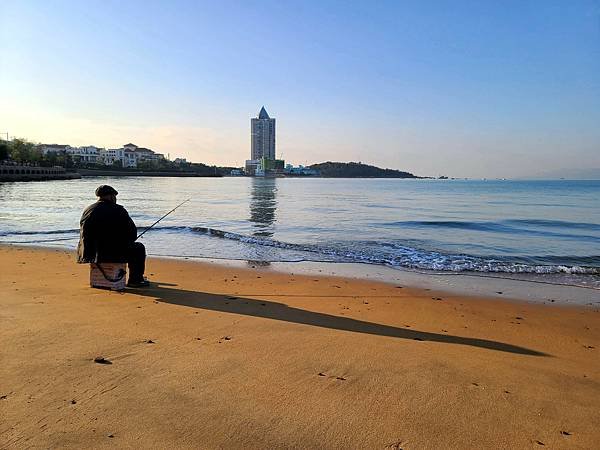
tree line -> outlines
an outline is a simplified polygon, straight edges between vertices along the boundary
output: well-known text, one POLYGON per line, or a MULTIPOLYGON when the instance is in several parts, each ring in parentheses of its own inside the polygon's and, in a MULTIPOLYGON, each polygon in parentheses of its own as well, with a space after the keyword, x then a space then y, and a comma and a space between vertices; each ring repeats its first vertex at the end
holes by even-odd
POLYGON ((152 160, 138 160, 136 168, 123 168, 121 160, 115 160, 110 166, 100 162, 90 162, 82 161, 80 157, 71 155, 65 152, 49 152, 44 155, 38 145, 24 139, 15 139, 8 141, 0 139, 0 161, 11 161, 19 164, 36 165, 45 167, 60 166, 70 169, 80 168, 104 170, 135 171, 162 171, 193 172, 197 174, 208 176, 221 176, 230 173, 231 168, 225 167, 208 166, 202 163, 189 163, 177 164, 166 159, 152 160))
POLYGON ((62 166, 66 168, 70 168, 74 166, 74 162, 70 155, 61 153, 49 153, 44 155, 37 145, 24 139, 18 139, 16 138, 9 141, 4 140, 0 140, 0 161, 10 160, 22 164, 30 164, 48 167, 55 166, 62 166))

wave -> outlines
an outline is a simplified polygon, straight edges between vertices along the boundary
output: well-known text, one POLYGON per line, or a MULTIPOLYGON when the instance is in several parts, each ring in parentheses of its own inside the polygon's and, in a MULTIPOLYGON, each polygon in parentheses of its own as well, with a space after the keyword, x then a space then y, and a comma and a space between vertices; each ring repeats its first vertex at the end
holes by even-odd
MULTIPOLYGON (((552 265, 533 264, 490 258, 476 257, 463 254, 445 254, 441 252, 429 251, 414 248, 409 246, 394 245, 392 251, 383 249, 386 243, 381 244, 377 247, 371 245, 361 246, 360 242, 342 243, 325 245, 316 245, 288 243, 264 237, 249 236, 207 227, 191 227, 191 231, 206 234, 210 236, 237 241, 254 245, 278 248, 288 250, 306 252, 333 257, 339 262, 361 262, 414 269, 460 272, 468 271, 494 273, 528 273, 545 274, 560 273, 573 274, 600 275, 600 267, 558 264, 552 265)), ((583 257, 586 262, 600 261, 600 256, 583 257)), ((563 259, 576 259, 573 257, 566 257, 563 259)))
POLYGON ((586 229, 587 230, 600 231, 600 224, 583 222, 575 222, 555 220, 533 219, 512 219, 504 222, 509 223, 540 226, 545 227, 549 227, 586 229))
POLYGON ((600 231, 600 226, 592 223, 570 222, 543 220, 507 220, 500 222, 477 222, 455 221, 399 221, 380 224, 387 227, 391 226, 396 227, 421 228, 443 228, 500 233, 527 235, 568 239, 586 240, 591 242, 600 243, 600 236, 592 235, 576 234, 513 226, 510 224, 519 225, 530 225, 553 228, 574 229, 596 231, 600 231))
MULTIPOLYGON (((285 242, 267 237, 246 235, 203 226, 157 226, 152 230, 161 231, 173 231, 187 233, 197 233, 217 238, 240 242, 255 247, 264 247, 282 250, 269 255, 270 261, 278 261, 289 260, 293 251, 295 260, 304 259, 318 261, 326 260, 340 262, 378 264, 397 268, 457 272, 508 273, 515 274, 560 274, 600 275, 600 255, 583 257, 573 256, 557 256, 517 258, 487 257, 447 253, 419 248, 412 242, 407 245, 396 242, 363 241, 335 242, 324 244, 302 244, 285 242), (547 264, 539 264, 534 261, 542 261, 547 264), (305 255, 298 258, 298 254, 305 255)), ((25 241, 19 243, 29 243, 61 241, 76 239, 80 229, 64 229, 66 230, 22 231, 0 233, 0 237, 19 236, 35 236, 43 239, 25 241), (44 239, 44 236, 61 235, 73 235, 69 238, 44 239)), ((448 226, 463 227, 465 222, 439 221, 441 222, 413 222, 411 223, 442 224, 448 226)), ((16 243, 2 239, 0 242, 16 243)), ((144 226, 137 229, 143 230, 144 226)))
POLYGON ((9 236, 14 236, 41 235, 45 235, 66 234, 79 233, 79 229, 69 229, 65 230, 50 230, 42 231, 20 231, 4 232, 0 232, 0 237, 9 236))
MULTIPOLYGON (((69 234, 79 234, 80 230, 78 229, 64 229, 60 230, 49 230, 27 231, 12 231, 0 232, 0 237, 11 236, 46 235, 69 234)), ((186 226, 156 226, 151 229, 154 230, 166 230, 181 231, 190 230, 190 227, 186 226)), ((137 228, 139 233, 148 227, 141 226, 137 228)))

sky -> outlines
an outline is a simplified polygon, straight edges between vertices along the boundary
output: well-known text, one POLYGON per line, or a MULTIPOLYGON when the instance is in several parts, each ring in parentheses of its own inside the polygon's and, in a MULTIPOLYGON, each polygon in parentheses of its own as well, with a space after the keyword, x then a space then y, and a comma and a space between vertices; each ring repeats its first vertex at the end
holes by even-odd
POLYGON ((53 1, 1 0, 0 5, 0 132, 38 142, 115 148, 130 142, 176 157, 209 164, 240 166, 250 157, 250 118, 257 115, 262 105, 277 122, 277 156, 297 165, 328 161, 356 161, 432 176, 508 178, 582 173, 600 169, 600 1, 381 1, 377 2, 287 1, 53 1))

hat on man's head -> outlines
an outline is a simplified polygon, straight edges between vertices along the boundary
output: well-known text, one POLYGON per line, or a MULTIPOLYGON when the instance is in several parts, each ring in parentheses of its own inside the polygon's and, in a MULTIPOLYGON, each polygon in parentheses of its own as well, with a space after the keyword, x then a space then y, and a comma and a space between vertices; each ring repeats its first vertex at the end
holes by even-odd
POLYGON ((101 197, 109 195, 118 195, 118 192, 112 187, 108 185, 101 185, 96 189, 95 194, 97 197, 101 197))

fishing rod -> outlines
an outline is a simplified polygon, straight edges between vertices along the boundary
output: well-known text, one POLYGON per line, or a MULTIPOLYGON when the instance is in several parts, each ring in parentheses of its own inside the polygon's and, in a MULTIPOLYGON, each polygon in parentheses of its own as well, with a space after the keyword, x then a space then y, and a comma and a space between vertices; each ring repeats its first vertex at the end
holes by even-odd
POLYGON ((181 206, 187 202, 191 200, 191 198, 189 198, 184 201, 168 212, 161 217, 151 225, 148 227, 141 233, 136 237, 136 241, 137 240, 162 220, 181 206))

